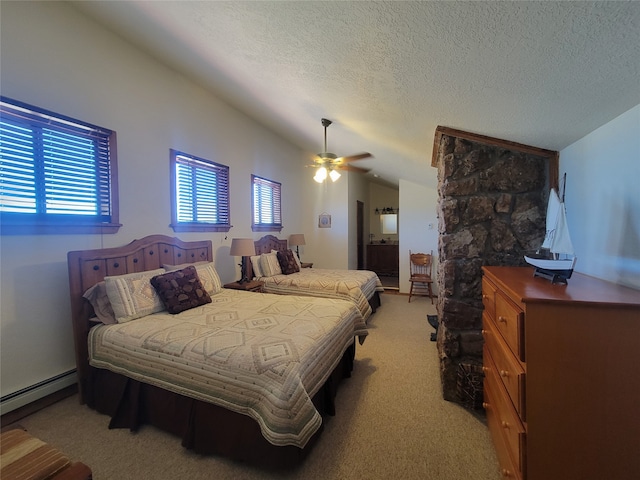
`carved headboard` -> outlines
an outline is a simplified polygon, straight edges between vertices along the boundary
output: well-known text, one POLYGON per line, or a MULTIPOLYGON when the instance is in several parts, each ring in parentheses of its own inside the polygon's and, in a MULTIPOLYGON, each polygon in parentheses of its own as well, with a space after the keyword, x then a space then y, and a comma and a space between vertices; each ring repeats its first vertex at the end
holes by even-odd
MULTIPOLYGON (((259 255, 265 253, 269 253, 273 250, 280 251, 288 250, 288 243, 286 239, 282 240, 272 235, 266 235, 254 242, 255 248, 255 255, 259 255)), ((246 278, 253 279, 253 270, 251 262, 248 258, 245 264, 246 274, 246 278)))
POLYGON ((69 277, 71 307, 80 398, 84 404, 84 395, 89 372, 87 336, 91 327, 96 325, 89 320, 93 315, 93 310, 89 303, 82 296, 87 289, 102 281, 104 277, 151 270, 159 268, 164 264, 174 265, 213 260, 212 241, 204 241, 184 242, 177 238, 163 235, 152 235, 132 242, 122 247, 68 252, 67 256, 69 277))
POLYGON ((282 251, 287 250, 287 240, 281 240, 276 237, 272 235, 267 235, 254 242, 256 253, 257 256, 263 253, 269 253, 273 250, 282 251))

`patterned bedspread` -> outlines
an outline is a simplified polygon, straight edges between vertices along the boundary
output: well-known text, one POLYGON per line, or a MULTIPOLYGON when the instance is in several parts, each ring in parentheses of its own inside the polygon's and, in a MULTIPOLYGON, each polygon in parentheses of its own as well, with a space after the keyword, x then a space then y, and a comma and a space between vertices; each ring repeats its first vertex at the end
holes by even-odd
POLYGON ((294 445, 302 448, 321 425, 322 420, 311 399, 324 383, 356 336, 363 342, 368 332, 364 320, 352 303, 340 300, 306 297, 272 295, 224 289, 212 297, 212 303, 174 315, 162 312, 121 324, 96 326, 89 333, 90 364, 96 367, 104 368, 171 391, 215 404, 254 418, 260 425, 263 436, 274 445, 294 445))
POLYGON ((303 268, 299 272, 287 275, 283 274, 258 278, 265 283, 264 292, 291 295, 301 295, 349 300, 355 304, 365 320, 373 313, 368 301, 376 291, 383 292, 384 288, 376 273, 365 270, 341 270, 303 268))

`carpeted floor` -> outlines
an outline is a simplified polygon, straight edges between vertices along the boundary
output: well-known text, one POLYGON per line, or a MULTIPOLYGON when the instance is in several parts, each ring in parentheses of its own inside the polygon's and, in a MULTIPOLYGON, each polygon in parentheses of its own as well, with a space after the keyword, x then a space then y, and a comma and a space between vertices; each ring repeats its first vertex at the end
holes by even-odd
POLYGON ((437 313, 427 297, 415 297, 409 304, 405 295, 382 295, 382 306, 369 320, 370 334, 363 346, 358 345, 353 376, 343 382, 338 392, 336 417, 328 417, 321 439, 301 466, 291 471, 268 472, 214 457, 199 456, 184 450, 177 438, 150 427, 144 427, 138 433, 107 429, 109 419, 79 404, 75 395, 19 421, 29 432, 65 452, 71 459, 84 462, 92 468, 95 480, 162 479, 234 479, 342 479, 499 480, 497 461, 483 417, 442 399, 436 345, 428 339, 432 330, 425 315, 437 313))

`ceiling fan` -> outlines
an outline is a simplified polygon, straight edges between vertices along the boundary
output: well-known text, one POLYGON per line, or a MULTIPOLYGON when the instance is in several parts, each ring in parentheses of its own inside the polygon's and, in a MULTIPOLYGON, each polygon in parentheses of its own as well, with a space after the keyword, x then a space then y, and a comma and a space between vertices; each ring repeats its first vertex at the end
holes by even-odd
POLYGON ((367 173, 369 169, 362 168, 351 165, 347 165, 351 162, 367 158, 373 156, 369 153, 365 152, 349 156, 339 157, 335 154, 327 151, 327 128, 334 122, 322 117, 321 122, 324 128, 324 151, 318 154, 315 163, 307 166, 319 168, 314 178, 319 184, 326 179, 328 173, 334 182, 341 176, 336 170, 354 171, 360 173, 367 173))

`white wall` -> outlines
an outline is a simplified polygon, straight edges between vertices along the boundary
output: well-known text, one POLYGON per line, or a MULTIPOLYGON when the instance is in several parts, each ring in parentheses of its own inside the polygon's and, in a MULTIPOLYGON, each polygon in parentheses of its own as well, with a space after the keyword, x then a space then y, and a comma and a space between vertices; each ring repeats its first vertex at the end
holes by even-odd
MULTIPOLYGON (((68 251, 125 245, 136 238, 158 233, 176 236, 184 240, 211 239, 214 245, 216 266, 224 283, 236 279, 236 260, 228 254, 232 237, 261 237, 251 232, 251 174, 257 174, 282 183, 284 229, 278 236, 285 239, 292 233, 306 233, 308 244, 314 242, 318 214, 325 210, 333 212, 336 227, 328 233, 342 233, 336 240, 318 234, 318 240, 330 245, 340 242, 346 244, 347 214, 337 207, 346 200, 346 186, 335 184, 342 191, 327 203, 327 194, 312 180, 302 151, 215 97, 177 72, 166 67, 123 41, 64 2, 2 2, 1 33, 2 66, 0 81, 2 95, 117 131, 121 230, 115 235, 4 235, 0 237, 0 275, 1 289, 0 330, 1 396, 7 395, 75 368, 70 312, 66 255, 68 251), (169 153, 170 147, 230 166, 230 201, 232 230, 228 233, 175 234, 170 228, 169 153)), ((340 265, 346 266, 346 252, 340 265)))
POLYGON ((569 228, 577 259, 575 270, 593 276, 635 288, 640 290, 640 104, 631 109, 560 152, 560 174, 567 173, 566 204, 569 228))
MULTIPOLYGON (((399 292, 408 294, 410 286, 408 279, 410 275, 409 268, 409 251, 427 253, 433 251, 434 259, 432 274, 434 279, 437 271, 438 259, 438 236, 437 205, 438 197, 436 185, 425 186, 401 179, 399 184, 400 216, 401 221, 399 253, 400 263, 399 292)), ((433 290, 437 295, 437 284, 434 280, 433 290)))

